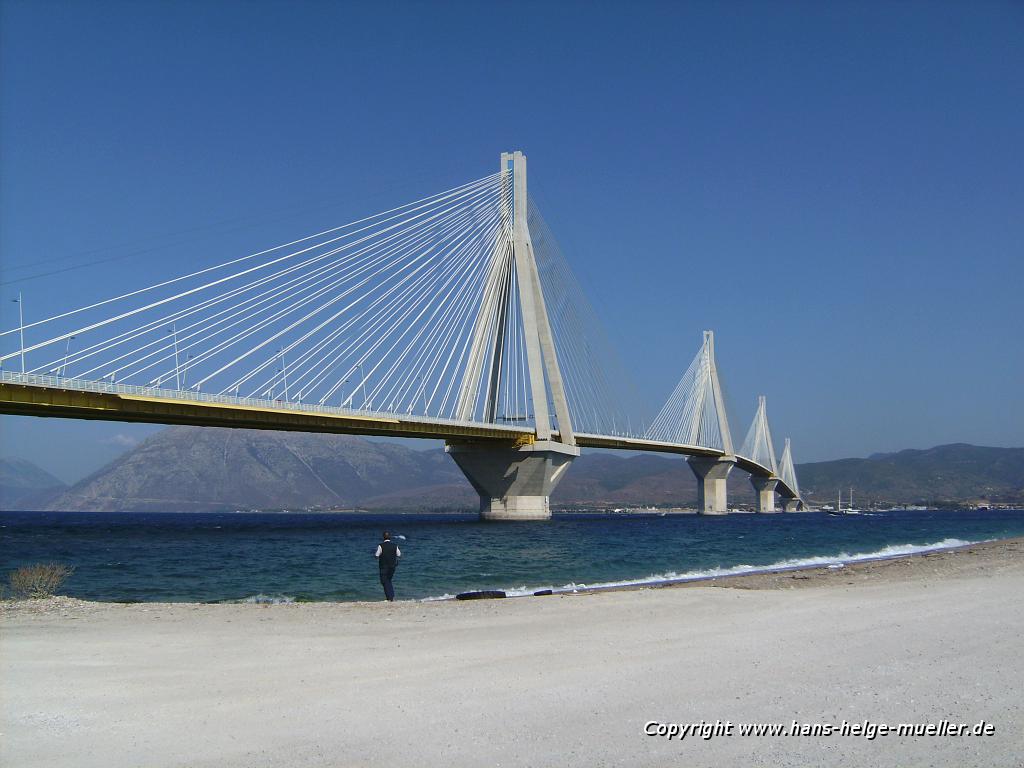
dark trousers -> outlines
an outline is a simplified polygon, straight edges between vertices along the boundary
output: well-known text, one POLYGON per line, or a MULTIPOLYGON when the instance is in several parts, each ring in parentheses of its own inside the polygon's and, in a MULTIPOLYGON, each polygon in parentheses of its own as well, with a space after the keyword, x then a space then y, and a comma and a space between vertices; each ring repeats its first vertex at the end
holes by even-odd
POLYGON ((393 601, 395 597, 394 589, 392 583, 392 579, 395 572, 395 568, 380 568, 380 581, 384 589, 385 594, 387 601, 393 601))

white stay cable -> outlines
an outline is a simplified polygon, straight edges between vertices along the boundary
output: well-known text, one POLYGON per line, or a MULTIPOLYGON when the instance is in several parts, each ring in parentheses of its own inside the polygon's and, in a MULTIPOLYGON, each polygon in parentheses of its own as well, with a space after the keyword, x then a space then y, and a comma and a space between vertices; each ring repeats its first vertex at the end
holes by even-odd
MULTIPOLYGON (((1 357, 0 363, 17 356, 67 339, 140 313, 214 287, 301 254, 356 233, 363 230, 356 230, 351 233, 274 259, 165 298, 146 305, 82 327, 1 357)), ((218 268, 266 254, 283 246, 278 247, 240 258, 216 267, 209 268, 110 299, 25 325, 18 329, 0 332, 0 336, 46 323, 167 285, 218 269, 218 268)), ((312 239, 315 235, 292 242, 297 243, 312 239)), ((484 179, 491 182, 497 176, 491 176, 484 179)), ((343 228, 335 228, 327 232, 337 231, 343 228)), ((470 184, 457 189, 461 191, 470 184)))
MULTIPOLYGON (((20 329, 27 329, 134 296, 211 272, 322 236, 345 230, 350 227, 416 206, 443 198, 471 186, 493 182, 501 176, 499 172, 428 197, 336 227, 263 250, 146 287, 24 325, 20 329)), ((17 332, 19 328, 0 332, 1 336, 17 332)), ((0 358, 0 363, 7 358, 0 358)))

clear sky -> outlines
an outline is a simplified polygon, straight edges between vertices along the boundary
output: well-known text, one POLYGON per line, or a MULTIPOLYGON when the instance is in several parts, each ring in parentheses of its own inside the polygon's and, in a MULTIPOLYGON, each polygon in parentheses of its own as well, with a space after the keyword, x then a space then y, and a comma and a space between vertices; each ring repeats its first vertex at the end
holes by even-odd
MULTIPOLYGON (((26 320, 357 218, 495 171, 501 150, 523 149, 529 157, 531 190, 650 401, 662 402, 700 344, 701 329, 712 328, 739 441, 763 392, 776 439, 791 435, 798 462, 960 441, 1004 446, 1024 444, 1024 320, 1024 4, 1019 2, 369 3, 317 2, 61 2, 1 0, 0 5, 0 319, 5 329, 17 324, 16 294, 24 292, 26 320)), ((0 417, 0 454, 25 456, 68 480, 95 468, 153 427, 0 417)))

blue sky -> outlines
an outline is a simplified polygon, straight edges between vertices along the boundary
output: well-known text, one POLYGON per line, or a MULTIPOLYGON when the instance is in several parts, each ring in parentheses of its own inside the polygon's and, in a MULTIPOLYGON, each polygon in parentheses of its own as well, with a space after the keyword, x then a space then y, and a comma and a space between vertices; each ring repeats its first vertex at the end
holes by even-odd
MULTIPOLYGON (((663 401, 699 346, 701 329, 713 327, 738 441, 764 393, 776 438, 792 437, 798 462, 961 441, 992 445, 1024 445, 1024 362, 1020 303, 1024 281, 1024 7, 1019 3, 647 3, 1 2, 0 21, 0 319, 5 329, 17 324, 14 296, 24 291, 27 319, 345 222, 494 171, 500 151, 519 148, 529 155, 531 189, 619 348, 652 402, 663 401)), ((0 417, 0 453, 27 457, 68 480, 90 471, 154 427, 0 417)))

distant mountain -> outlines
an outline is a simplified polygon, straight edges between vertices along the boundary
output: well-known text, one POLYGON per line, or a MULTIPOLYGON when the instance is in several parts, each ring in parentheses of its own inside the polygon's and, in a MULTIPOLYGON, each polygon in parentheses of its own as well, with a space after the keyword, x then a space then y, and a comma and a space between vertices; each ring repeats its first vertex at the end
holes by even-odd
POLYGON ((835 498, 840 487, 846 494, 850 486, 854 488, 856 502, 929 503, 951 503, 984 499, 996 502, 1024 502, 1024 448, 999 448, 981 447, 965 444, 950 444, 924 450, 904 450, 896 453, 876 454, 867 459, 848 459, 799 465, 797 471, 802 492, 816 502, 825 503, 835 498))
POLYGON ((38 466, 26 460, 8 457, 0 459, 0 509, 5 510, 35 509, 44 507, 53 498, 66 488, 65 484, 38 466))
POLYGON ((376 496, 429 486, 464 483, 462 475, 449 458, 439 451, 419 452, 393 443, 373 442, 355 436, 187 427, 172 427, 155 434, 111 464, 78 483, 50 502, 48 509, 104 511, 206 511, 234 509, 350 508, 376 496))
MULTIPOLYGON (((440 449, 418 451, 397 443, 372 441, 356 436, 187 427, 172 427, 152 435, 139 446, 50 500, 43 509, 95 511, 213 511, 231 509, 363 508, 377 510, 416 510, 475 509, 479 499, 452 460, 440 449)), ((627 457, 594 452, 580 457, 556 490, 552 503, 564 506, 612 507, 649 505, 693 505, 696 500, 696 482, 681 459, 647 455, 627 457)), ((730 482, 735 503, 753 502, 750 486, 740 472, 730 482)))
MULTIPOLYGON (((160 432, 98 472, 49 499, 43 509, 105 511, 211 511, 233 509, 353 508, 420 511, 476 508, 477 497, 452 460, 440 449, 417 451, 402 444, 374 441, 352 436, 187 427, 172 427, 160 432)), ((876 501, 893 503, 954 502, 985 498, 995 501, 1024 501, 1024 450, 951 445, 923 451, 911 450, 871 457, 798 465, 797 470, 803 494, 816 504, 832 502, 838 488, 854 487, 858 504, 876 501)), ((629 456, 591 451, 575 461, 551 499, 560 507, 694 506, 697 483, 681 458, 646 454, 629 456)), ((730 477, 730 505, 752 505, 753 495, 746 474, 736 471, 730 477)))

